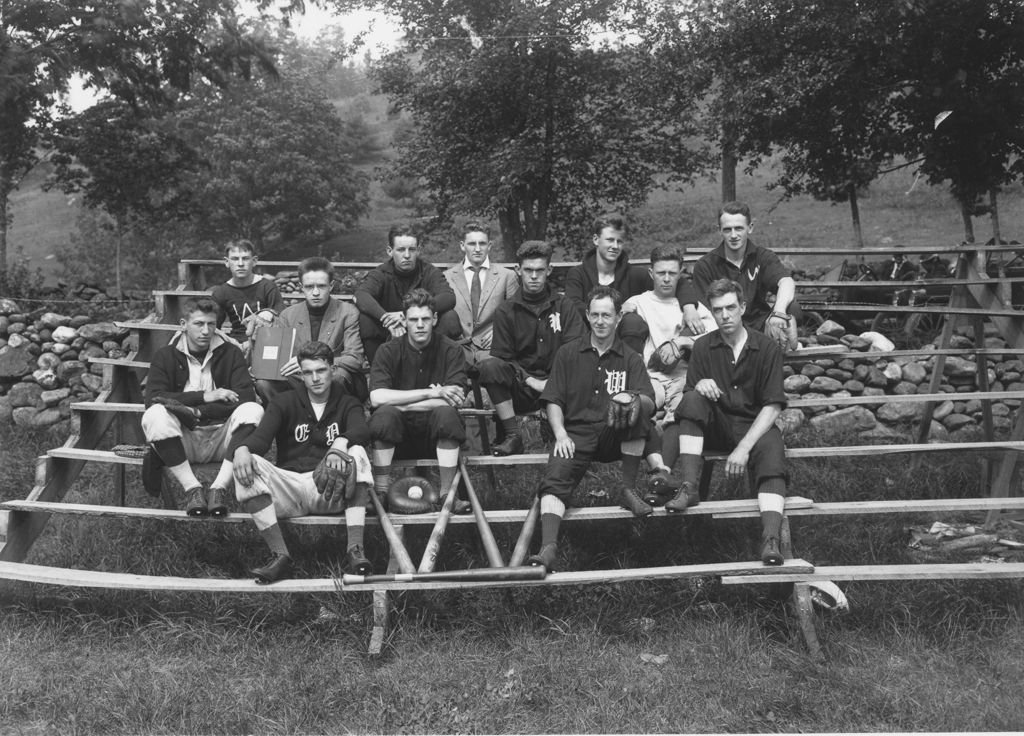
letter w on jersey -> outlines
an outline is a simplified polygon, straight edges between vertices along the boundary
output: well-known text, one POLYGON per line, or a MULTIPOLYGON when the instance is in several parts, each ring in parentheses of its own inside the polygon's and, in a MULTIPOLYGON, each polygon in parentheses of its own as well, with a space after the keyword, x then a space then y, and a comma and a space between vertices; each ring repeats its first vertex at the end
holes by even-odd
POLYGON ((605 383, 607 392, 610 396, 626 390, 626 383, 627 373, 624 371, 606 370, 606 378, 605 383))

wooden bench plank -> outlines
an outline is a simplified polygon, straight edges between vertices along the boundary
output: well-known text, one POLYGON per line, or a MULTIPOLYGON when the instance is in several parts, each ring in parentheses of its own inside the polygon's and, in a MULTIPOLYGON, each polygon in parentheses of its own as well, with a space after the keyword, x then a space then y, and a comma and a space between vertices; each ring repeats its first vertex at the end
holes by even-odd
POLYGON ((71 447, 60 447, 47 450, 47 456, 57 458, 73 460, 82 460, 127 465, 142 465, 142 458, 124 457, 116 454, 111 451, 71 447))
MULTIPOLYGON (((92 504, 13 500, 0 503, 0 507, 9 511, 34 512, 153 520, 240 523, 250 521, 250 514, 237 511, 225 517, 190 517, 180 510, 92 504)), ((632 513, 615 505, 595 507, 575 507, 567 509, 564 521, 634 520, 632 513)), ((695 507, 687 509, 683 515, 710 515, 718 513, 757 513, 756 499, 737 499, 733 500, 706 501, 695 507)), ((284 523, 302 526, 345 525, 344 515, 313 515, 279 520, 284 523)), ((489 523, 523 523, 529 509, 484 509, 489 523)), ((440 514, 433 512, 413 515, 388 514, 394 525, 433 526, 440 514)), ((787 511, 792 512, 797 509, 810 509, 813 503, 810 499, 794 496, 787 498, 787 511)), ((476 524, 472 514, 450 516, 450 524, 476 524)), ((680 516, 667 514, 663 508, 656 508, 654 517, 680 516)), ((365 522, 371 525, 378 524, 376 516, 368 515, 365 522)))
POLYGON ((810 574, 784 572, 776 575, 722 576, 722 584, 736 584, 827 581, 884 581, 907 580, 964 579, 1003 579, 1024 577, 1024 563, 924 563, 920 564, 861 565, 847 566, 819 566, 810 574))
MULTIPOLYGON (((946 513, 968 511, 981 511, 1011 509, 1024 509, 1024 497, 999 498, 981 497, 976 498, 888 500, 851 501, 835 502, 815 502, 808 506, 787 507, 786 512, 788 516, 860 515, 906 513, 946 513)), ((720 512, 716 511, 711 515, 716 519, 755 517, 759 515, 758 509, 734 509, 720 512)))
POLYGON ((888 394, 876 396, 849 396, 802 399, 791 399, 788 403, 788 408, 796 408, 826 406, 847 406, 869 404, 894 403, 911 403, 942 402, 947 400, 968 401, 973 399, 984 400, 1017 399, 1024 398, 1024 391, 1020 390, 1012 391, 983 391, 917 394, 888 394))
POLYGON ((814 567, 802 560, 787 560, 784 566, 767 568, 759 562, 743 562, 664 567, 552 573, 542 580, 518 581, 452 581, 380 583, 343 586, 335 578, 282 580, 271 585, 259 585, 250 580, 141 575, 54 567, 22 563, 0 562, 0 579, 61 586, 126 590, 222 593, 299 593, 366 592, 376 590, 443 590, 450 589, 598 584, 647 580, 726 575, 742 579, 745 575, 771 576, 797 573, 808 576, 814 567))
POLYGON ((928 279, 908 281, 866 280, 822 280, 794 281, 797 289, 827 288, 887 288, 897 290, 901 289, 947 287, 962 285, 994 285, 1024 282, 1024 277, 980 277, 974 278, 957 279, 952 277, 948 278, 928 279))
POLYGON ((951 315, 969 315, 1014 318, 1024 318, 1024 310, 1002 309, 986 309, 974 307, 952 305, 942 306, 900 306, 888 304, 873 304, 834 302, 826 302, 816 303, 812 301, 805 302, 801 301, 801 307, 809 311, 861 312, 872 313, 882 312, 887 313, 951 315))

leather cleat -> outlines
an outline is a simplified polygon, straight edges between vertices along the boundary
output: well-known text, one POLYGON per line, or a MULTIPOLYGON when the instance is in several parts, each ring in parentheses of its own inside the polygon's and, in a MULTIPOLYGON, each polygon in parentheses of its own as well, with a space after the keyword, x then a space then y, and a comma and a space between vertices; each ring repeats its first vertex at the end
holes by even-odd
POLYGON ((207 505, 206 494, 202 486, 196 486, 187 490, 185 496, 185 511, 188 516, 193 517, 198 517, 207 515, 207 505))
POLYGON ((700 498, 698 493, 692 482, 682 482, 673 499, 672 499, 665 504, 665 509, 667 513, 681 513, 690 507, 697 506, 700 502, 700 498))
POLYGON ((524 444, 521 436, 517 434, 515 435, 510 435, 501 442, 492 447, 492 452, 494 456, 506 456, 522 454, 524 451, 524 444))
POLYGON ((347 563, 350 573, 363 576, 372 574, 372 567, 370 562, 366 557, 362 545, 358 544, 348 548, 347 553, 347 563))
POLYGON ((154 497, 158 497, 161 495, 163 483, 163 471, 164 465, 163 461, 152 447, 148 447, 143 456, 143 460, 141 473, 142 483, 147 494, 154 497))
POLYGON ((472 505, 468 500, 456 498, 453 502, 451 511, 452 513, 461 515, 471 513, 473 512, 472 505))
POLYGON ((290 577, 293 569, 293 562, 290 556, 281 554, 275 554, 271 561, 260 567, 254 568, 249 571, 254 577, 256 583, 263 585, 270 584, 279 580, 290 577))
POLYGON ((632 488, 627 488, 622 491, 620 505, 632 512, 635 517, 643 517, 651 515, 654 510, 652 506, 640 498, 632 488))
POLYGON ((220 518, 228 516, 227 491, 221 487, 211 486, 208 490, 206 498, 207 498, 206 506, 208 515, 215 517, 220 518))
POLYGON ((774 536, 762 538, 761 556, 761 560, 765 565, 776 566, 782 565, 784 561, 780 548, 779 538, 774 536))
POLYGON ((547 572, 554 572, 557 555, 557 544, 548 544, 542 546, 537 554, 531 555, 527 560, 527 564, 531 566, 540 566, 545 568, 547 572))

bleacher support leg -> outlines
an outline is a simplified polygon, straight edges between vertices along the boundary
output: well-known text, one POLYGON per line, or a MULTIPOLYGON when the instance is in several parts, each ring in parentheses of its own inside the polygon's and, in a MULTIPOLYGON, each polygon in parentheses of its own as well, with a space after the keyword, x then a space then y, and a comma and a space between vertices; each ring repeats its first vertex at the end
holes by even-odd
MULTIPOLYGON (((810 586, 806 583, 794 583, 791 598, 792 610, 795 615, 810 656, 815 660, 823 660, 823 655, 815 626, 813 605, 810 594, 810 586)), ((781 529, 781 544, 783 555, 788 559, 793 559, 795 555, 792 542, 788 517, 784 517, 781 529)))
MULTIPOLYGON (((389 615, 389 605, 388 592, 384 590, 374 590, 372 608, 373 614, 373 625, 368 650, 369 655, 375 657, 381 654, 385 637, 387 632, 389 615)), ((399 566, 393 548, 386 571, 389 575, 399 571, 399 566)), ((404 527, 400 525, 394 525, 395 532, 399 540, 404 541, 404 527)))

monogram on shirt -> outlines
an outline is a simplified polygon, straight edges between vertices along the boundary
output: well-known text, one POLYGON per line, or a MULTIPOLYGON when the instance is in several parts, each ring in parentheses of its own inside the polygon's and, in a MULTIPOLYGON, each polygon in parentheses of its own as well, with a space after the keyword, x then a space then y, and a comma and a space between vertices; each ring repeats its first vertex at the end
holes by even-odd
POLYGON ((626 390, 626 383, 627 373, 624 371, 609 370, 605 369, 606 375, 605 384, 608 395, 614 395, 626 390))
MULTIPOLYGON (((303 443, 309 440, 310 434, 310 423, 303 423, 295 426, 294 433, 295 441, 299 443, 303 443)), ((333 422, 325 429, 326 443, 329 446, 336 439, 340 436, 341 432, 337 422, 333 422)))
POLYGON ((560 313, 555 312, 549 316, 549 325, 553 332, 557 333, 561 331, 560 313))

